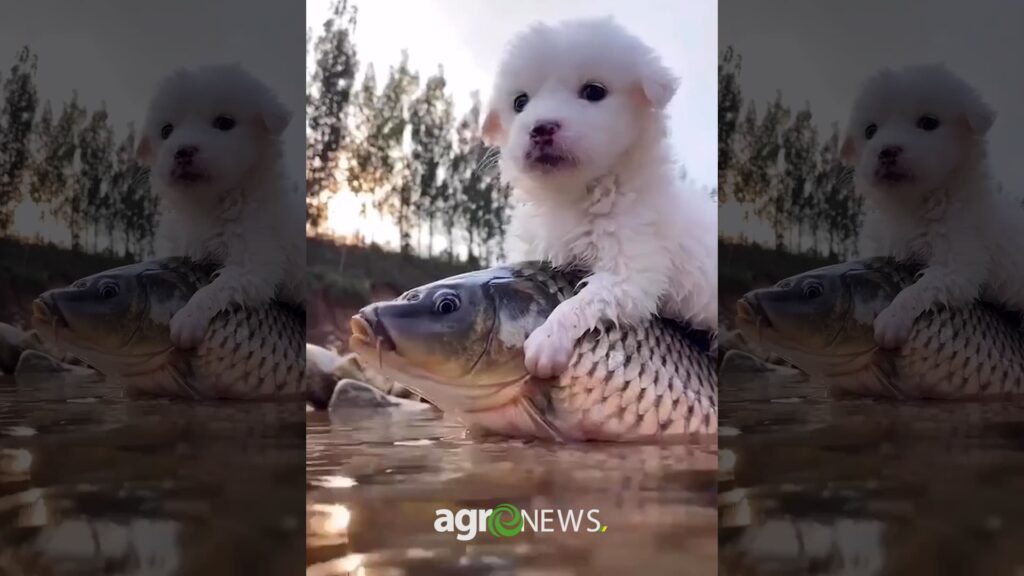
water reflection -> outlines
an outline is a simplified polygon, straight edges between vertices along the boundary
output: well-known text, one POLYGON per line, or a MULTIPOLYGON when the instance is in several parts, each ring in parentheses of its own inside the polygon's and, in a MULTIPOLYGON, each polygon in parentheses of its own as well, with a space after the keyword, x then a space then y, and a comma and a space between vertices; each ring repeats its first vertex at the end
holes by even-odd
POLYGON ((169 401, 125 401, 117 389, 102 383, 54 381, 19 382, 0 376, 0 574, 116 574, 158 576, 184 574, 295 574, 304 565, 302 495, 294 487, 302 485, 304 474, 303 450, 304 412, 300 404, 246 403, 201 404, 169 401))
POLYGON ((391 411, 307 414, 307 573, 311 575, 369 574, 494 574, 518 572, 544 574, 681 574, 717 573, 717 534, 715 513, 716 451, 714 444, 640 445, 587 444, 567 445, 466 437, 462 427, 434 413, 391 411), (434 531, 437 509, 489 508, 506 502, 524 509, 598 509, 607 533, 524 533, 501 540, 485 532, 466 542, 457 541, 455 534, 434 531))
POLYGON ((723 427, 737 430, 721 437, 719 484, 720 562, 724 574, 1024 574, 1024 501, 1019 496, 1024 490, 1024 403, 898 403, 860 399, 832 400, 824 390, 801 382, 769 387, 764 381, 722 380, 723 427), (799 398, 800 402, 772 402, 778 398, 799 398))

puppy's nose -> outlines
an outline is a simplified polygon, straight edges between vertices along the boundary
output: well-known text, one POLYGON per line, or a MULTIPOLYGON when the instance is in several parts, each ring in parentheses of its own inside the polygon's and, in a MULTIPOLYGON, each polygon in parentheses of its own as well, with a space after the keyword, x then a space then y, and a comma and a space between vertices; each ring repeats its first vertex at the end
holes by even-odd
POLYGON ((530 133, 531 140, 540 140, 553 137, 560 130, 560 123, 555 121, 542 121, 535 124, 530 133))
POLYGON ((902 146, 889 146, 884 148, 879 152, 878 157, 879 161, 891 162, 897 159, 901 155, 902 151, 902 146))
POLYGON ((176 150, 174 157, 175 160, 179 162, 188 161, 192 160, 197 153, 199 149, 195 146, 182 146, 176 150))

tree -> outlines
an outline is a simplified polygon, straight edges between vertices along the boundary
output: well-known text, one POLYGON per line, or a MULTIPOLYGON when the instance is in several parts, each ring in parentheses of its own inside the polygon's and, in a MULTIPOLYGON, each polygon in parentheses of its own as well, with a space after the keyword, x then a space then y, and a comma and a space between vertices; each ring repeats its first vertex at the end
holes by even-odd
POLYGON ((454 121, 452 99, 445 93, 446 85, 443 70, 439 68, 437 74, 428 78, 423 89, 411 102, 409 118, 411 137, 411 174, 413 182, 418 186, 419 200, 417 207, 417 215, 420 222, 426 221, 428 230, 427 255, 432 257, 436 222, 441 215, 445 196, 449 193, 447 183, 442 174, 449 169, 453 153, 452 130, 454 121))
POLYGON ((315 42, 316 61, 310 88, 307 92, 307 112, 306 183, 309 223, 315 230, 327 216, 323 193, 337 193, 340 181, 338 176, 340 155, 347 142, 347 113, 358 65, 356 50, 352 38, 356 24, 357 9, 349 6, 348 0, 337 0, 332 7, 332 15, 324 24, 322 33, 315 42))
POLYGON ((827 250, 829 257, 843 257, 856 253, 856 246, 863 215, 863 199, 855 192, 851 169, 843 163, 839 157, 839 131, 837 126, 833 125, 830 137, 825 141, 819 151, 818 166, 815 176, 815 187, 820 195, 817 228, 825 227, 826 232, 827 250))
POLYGON ((740 158, 736 171, 733 195, 737 202, 754 204, 755 214, 764 221, 770 222, 775 235, 777 248, 783 248, 785 217, 785 199, 779 190, 778 183, 780 171, 779 160, 781 149, 781 129, 788 122, 789 110, 782 104, 781 93, 769 104, 762 118, 758 120, 756 108, 752 102, 737 130, 738 150, 740 158))
MULTIPOLYGON (((362 122, 365 135, 360 141, 358 149, 353 152, 353 162, 349 168, 349 180, 353 190, 373 193, 377 209, 388 215, 395 221, 400 233, 400 246, 402 253, 409 253, 411 249, 411 230, 414 223, 417 195, 405 149, 410 101, 419 84, 419 77, 408 67, 408 53, 403 51, 400 65, 391 68, 388 80, 380 94, 373 98, 375 105, 372 110, 360 105, 363 116, 362 122)), ((360 96, 368 96, 369 90, 361 90, 360 96)))
POLYGON ((14 209, 21 200, 23 177, 31 162, 31 145, 30 138, 38 104, 38 98, 35 81, 38 58, 25 46, 18 53, 16 62, 11 68, 9 76, 3 84, 3 104, 0 113, 0 233, 6 232, 12 224, 14 209))
POLYGON ((447 195, 442 204, 442 223, 447 235, 448 251, 448 258, 450 262, 455 260, 455 248, 458 241, 456 233, 460 227, 470 232, 473 223, 471 205, 468 199, 477 197, 480 188, 484 187, 485 179, 479 166, 486 150, 480 138, 480 122, 481 106, 478 92, 472 92, 471 97, 471 106, 459 121, 455 133, 455 143, 447 179, 447 195))
POLYGON ((742 58, 729 46, 720 60, 718 71, 718 159, 719 189, 723 191, 719 200, 724 201, 728 196, 728 185, 726 181, 734 160, 734 139, 739 121, 743 100, 738 78, 742 67, 742 58))
POLYGON ((83 221, 85 203, 72 185, 74 176, 77 147, 76 137, 86 116, 86 111, 78 103, 76 91, 69 102, 65 104, 60 115, 45 135, 45 139, 41 144, 41 155, 33 166, 31 189, 37 197, 47 199, 50 206, 50 212, 54 217, 62 219, 67 223, 71 235, 72 249, 80 249, 81 228, 83 221))
MULTIPOLYGON (((113 132, 108 123, 108 115, 104 104, 100 109, 93 112, 88 121, 78 134, 77 143, 79 154, 79 169, 76 175, 74 190, 82 203, 81 215, 92 229, 92 252, 97 251, 100 228, 110 229, 107 225, 111 219, 112 199, 108 190, 109 179, 113 170, 113 132)), ((108 235, 108 241, 113 239, 108 235)))
POLYGON ((126 136, 118 143, 113 156, 113 168, 109 185, 111 204, 109 226, 112 242, 115 230, 119 232, 122 240, 122 249, 125 256, 133 253, 140 255, 146 252, 147 241, 152 237, 156 214, 156 198, 147 183, 148 173, 135 157, 136 139, 134 124, 129 124, 126 136))
POLYGON ((792 121, 784 130, 781 137, 783 161, 779 194, 781 198, 780 207, 785 213, 792 232, 796 234, 792 247, 794 251, 801 252, 805 225, 813 213, 818 196, 813 188, 817 166, 817 132, 812 123, 813 117, 808 103, 804 109, 797 112, 792 121))

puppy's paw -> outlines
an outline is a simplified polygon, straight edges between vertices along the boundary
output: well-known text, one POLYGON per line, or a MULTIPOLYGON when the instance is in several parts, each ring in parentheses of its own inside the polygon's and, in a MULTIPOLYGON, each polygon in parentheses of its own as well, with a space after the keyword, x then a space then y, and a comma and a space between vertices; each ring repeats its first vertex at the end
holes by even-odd
POLYGON ((552 378, 561 374, 568 366, 571 357, 574 341, 571 334, 561 329, 553 322, 548 321, 532 332, 525 342, 524 347, 526 368, 531 375, 540 378, 552 378))
POLYGON ((890 305, 876 317, 873 324, 875 341, 879 347, 887 349, 899 348, 908 340, 913 326, 914 317, 904 308, 898 306, 890 305))
POLYGON ((201 307, 190 301, 187 305, 178 311, 172 318, 170 322, 170 335, 172 344, 176 347, 182 349, 190 349, 198 346, 205 336, 210 320, 210 315, 203 312, 201 307))

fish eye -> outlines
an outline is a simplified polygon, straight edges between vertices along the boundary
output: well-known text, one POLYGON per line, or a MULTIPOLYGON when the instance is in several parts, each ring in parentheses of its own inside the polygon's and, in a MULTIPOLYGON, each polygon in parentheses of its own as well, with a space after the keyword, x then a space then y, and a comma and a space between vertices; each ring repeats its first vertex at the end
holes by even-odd
POLYGON ((525 93, 521 93, 514 98, 513 104, 513 108, 516 113, 522 112, 525 108, 529 100, 529 96, 525 93))
POLYGON ((814 299, 819 297, 823 295, 823 287, 819 282, 815 281, 806 283, 803 288, 803 295, 805 299, 814 299))
POLYGON ((595 82, 586 82, 581 88, 579 92, 579 97, 590 102, 598 102, 602 100, 607 96, 608 92, 607 87, 595 82))
POLYGON ((925 131, 933 131, 939 127, 940 123, 939 119, 935 116, 926 114, 921 116, 917 121, 917 127, 925 131))
POLYGON ((871 140, 876 133, 878 128, 876 124, 872 123, 867 126, 864 133, 867 140, 871 140))
POLYGON ((100 297, 103 299, 111 299, 117 297, 119 293, 119 287, 117 283, 111 280, 107 280, 100 283, 97 289, 100 297))
POLYGON ((434 298, 434 309, 437 313, 446 315, 458 311, 461 306, 461 301, 458 295, 451 291, 444 291, 438 293, 434 298))
POLYGON ((162 140, 167 140, 173 132, 174 128, 172 124, 169 123, 162 126, 160 132, 160 136, 162 140))
POLYGON ((218 130, 223 131, 229 131, 235 127, 236 123, 235 119, 230 116, 221 114, 217 116, 213 121, 213 127, 218 130))

